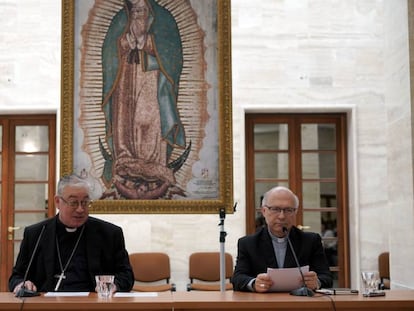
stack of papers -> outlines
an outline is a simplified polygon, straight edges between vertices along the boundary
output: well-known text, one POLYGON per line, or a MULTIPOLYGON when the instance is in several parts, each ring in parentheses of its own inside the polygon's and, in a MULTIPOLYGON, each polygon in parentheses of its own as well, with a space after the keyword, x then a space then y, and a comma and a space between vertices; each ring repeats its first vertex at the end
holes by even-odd
MULTIPOLYGON (((114 297, 157 297, 159 293, 155 292, 115 292, 113 296, 114 297)), ((49 292, 45 293, 44 297, 87 297, 89 294, 89 292, 49 292)))
POLYGON ((49 292, 45 293, 44 297, 85 297, 89 295, 89 292, 49 292))

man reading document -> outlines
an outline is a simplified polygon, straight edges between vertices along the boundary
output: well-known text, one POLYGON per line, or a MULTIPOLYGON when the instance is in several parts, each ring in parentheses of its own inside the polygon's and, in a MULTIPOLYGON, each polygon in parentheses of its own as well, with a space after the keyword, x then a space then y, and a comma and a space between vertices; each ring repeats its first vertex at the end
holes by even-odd
MULTIPOLYGON (((256 233, 240 238, 238 242, 238 251, 235 269, 232 279, 234 290, 239 291, 269 292, 276 288, 281 288, 273 282, 284 283, 284 279, 272 279, 268 272, 268 268, 297 268, 296 273, 300 275, 294 254, 288 242, 287 235, 296 254, 300 267, 309 266, 309 271, 302 270, 306 287, 313 290, 332 287, 333 280, 323 248, 320 235, 316 233, 300 231, 296 226, 296 216, 299 206, 298 198, 289 188, 277 186, 265 193, 262 202, 261 210, 267 225, 260 229, 256 233)), ((296 289, 294 288, 286 289, 288 291, 296 289)), ((300 277, 299 284, 303 285, 300 277)))

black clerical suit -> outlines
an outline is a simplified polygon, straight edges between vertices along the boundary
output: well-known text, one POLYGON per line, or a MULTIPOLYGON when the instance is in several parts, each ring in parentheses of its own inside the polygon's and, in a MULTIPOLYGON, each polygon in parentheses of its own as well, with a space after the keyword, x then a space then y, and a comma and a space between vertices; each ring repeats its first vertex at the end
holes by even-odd
MULTIPOLYGON (((71 262, 68 267, 66 275, 58 290, 65 291, 95 291, 95 275, 104 274, 110 274, 115 275, 115 283, 118 291, 131 291, 134 281, 134 277, 126 248, 122 229, 114 224, 89 216, 85 224, 76 230, 78 237, 83 226, 85 227, 78 245, 71 262), (77 284, 81 288, 76 288, 77 284)), ((69 245, 63 245, 62 234, 63 226, 56 216, 39 223, 26 227, 18 256, 9 281, 9 288, 11 292, 22 281, 37 240, 44 226, 45 228, 26 280, 32 281, 36 285, 39 292, 54 291, 58 280, 57 275, 61 273, 56 242, 58 238, 62 264, 65 266, 69 256, 73 249, 75 238, 69 245)))
MULTIPOLYGON (((238 252, 236 264, 232 280, 234 290, 239 291, 249 291, 248 283, 260 273, 266 273, 268 268, 279 268, 271 238, 267 227, 263 227, 253 234, 240 238, 238 242, 238 252)), ((320 235, 310 232, 304 232, 293 226, 289 232, 289 237, 296 253, 299 262, 301 266, 309 265, 309 270, 316 272, 321 283, 321 287, 327 288, 332 287, 332 276, 330 272, 329 267, 323 248, 320 235)), ((289 245, 287 245, 286 254, 283 268, 288 268, 297 267, 295 260, 289 245)))

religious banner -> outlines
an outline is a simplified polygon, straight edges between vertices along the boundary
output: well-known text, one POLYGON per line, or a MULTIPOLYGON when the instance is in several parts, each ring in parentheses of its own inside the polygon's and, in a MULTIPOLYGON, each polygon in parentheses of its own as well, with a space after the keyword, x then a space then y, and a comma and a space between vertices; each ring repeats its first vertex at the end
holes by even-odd
POLYGON ((214 213, 220 210, 233 211, 231 67, 230 0, 224 0, 62 0, 62 91, 61 114, 61 175, 76 173, 88 179, 92 184, 94 196, 91 212, 102 213, 214 213))

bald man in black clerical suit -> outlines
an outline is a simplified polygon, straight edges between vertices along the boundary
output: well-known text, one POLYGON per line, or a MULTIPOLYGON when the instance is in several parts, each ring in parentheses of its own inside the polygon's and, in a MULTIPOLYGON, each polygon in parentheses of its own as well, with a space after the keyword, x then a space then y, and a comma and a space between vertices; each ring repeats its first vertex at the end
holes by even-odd
MULTIPOLYGON (((284 187, 276 187, 271 189, 264 195, 261 210, 267 224, 253 234, 240 238, 238 242, 238 253, 232 281, 234 290, 243 291, 268 292, 273 284, 267 272, 267 268, 296 268, 297 264, 286 237, 288 235, 297 256, 300 266, 309 265, 309 272, 303 272, 306 286, 312 290, 332 287, 333 280, 323 248, 320 235, 316 233, 302 231, 295 227, 296 215, 299 205, 298 197, 289 189, 284 187)), ((277 280, 278 283, 284 280, 277 280)))
POLYGON ((54 217, 30 226, 25 229, 18 257, 9 280, 9 289, 15 293, 21 289, 26 271, 37 241, 40 241, 27 275, 24 286, 27 290, 43 292, 54 291, 96 291, 95 275, 110 274, 115 276, 115 287, 112 291, 131 291, 134 281, 134 277, 126 248, 122 229, 114 224, 89 216, 90 192, 89 185, 86 180, 75 175, 64 177, 59 181, 57 193, 55 197, 55 204, 59 210, 58 214, 54 217))

